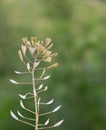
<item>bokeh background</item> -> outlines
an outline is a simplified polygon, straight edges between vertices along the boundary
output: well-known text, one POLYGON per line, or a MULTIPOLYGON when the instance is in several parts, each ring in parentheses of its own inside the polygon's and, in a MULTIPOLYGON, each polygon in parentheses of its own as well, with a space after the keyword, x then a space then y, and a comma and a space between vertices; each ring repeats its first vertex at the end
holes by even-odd
MULTIPOLYGON (((55 104, 62 104, 63 106, 61 110, 54 114, 51 122, 64 118, 65 120, 63 124, 59 127, 53 130, 106 130, 106 1, 100 0, 0 0, 0 130, 17 130, 21 129, 26 130, 34 130, 28 126, 19 123, 11 118, 9 114, 11 108, 15 113, 18 108, 20 110, 18 93, 24 93, 29 91, 29 87, 21 86, 15 86, 9 83, 9 78, 15 78, 20 81, 21 77, 14 74, 13 70, 20 70, 24 68, 20 61, 18 57, 17 51, 22 43, 21 38, 26 37, 36 36, 41 40, 47 37, 52 37, 54 45, 53 51, 59 53, 59 56, 54 60, 60 64, 59 67, 52 71, 52 78, 45 84, 49 85, 49 90, 45 95, 47 99, 55 98, 55 104)), ((29 106, 33 105, 29 103, 29 106)), ((26 79, 29 77, 25 77, 26 79)))

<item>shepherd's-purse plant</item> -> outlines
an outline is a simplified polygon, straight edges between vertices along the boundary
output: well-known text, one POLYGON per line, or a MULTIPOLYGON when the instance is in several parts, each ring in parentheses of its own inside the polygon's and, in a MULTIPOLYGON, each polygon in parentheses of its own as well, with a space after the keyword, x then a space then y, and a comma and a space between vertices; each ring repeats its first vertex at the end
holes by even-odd
POLYGON ((25 116, 18 111, 20 110, 17 110, 17 115, 12 112, 12 110, 10 110, 10 113, 13 118, 18 121, 34 127, 34 130, 46 129, 51 128, 57 127, 62 124, 62 122, 65 120, 61 120, 53 125, 49 125, 49 123, 50 121, 48 117, 46 121, 45 119, 45 122, 41 123, 40 119, 42 116, 46 116, 50 114, 54 113, 60 109, 61 107, 61 105, 58 106, 50 111, 44 112, 46 113, 41 113, 40 108, 41 105, 49 105, 53 103, 54 101, 54 99, 49 100, 51 101, 46 102, 42 102, 42 100, 39 94, 44 92, 49 88, 46 86, 44 86, 43 81, 49 79, 50 77, 50 75, 45 76, 46 71, 50 69, 52 69, 58 66, 58 63, 50 64, 52 65, 45 66, 44 62, 51 62, 53 58, 57 56, 57 53, 53 53, 49 50, 52 48, 53 44, 52 42, 51 44, 51 39, 49 38, 47 38, 43 41, 38 41, 36 37, 31 37, 31 42, 26 38, 24 38, 22 39, 24 44, 21 45, 21 49, 19 50, 18 51, 19 57, 23 64, 25 65, 26 71, 15 71, 16 74, 21 75, 29 74, 31 77, 31 81, 29 82, 19 82, 15 80, 11 79, 9 79, 11 83, 18 85, 16 84, 30 85, 28 86, 32 87, 32 92, 29 92, 23 95, 21 94, 19 94, 20 100, 20 104, 21 108, 28 112, 33 114, 34 116, 34 118, 29 117, 25 116), (33 99, 34 103, 34 111, 31 110, 24 105, 24 100, 28 99, 33 99), (40 73, 39 77, 37 76, 39 75, 35 73, 40 73), (42 66, 43 64, 43 68, 42 66))

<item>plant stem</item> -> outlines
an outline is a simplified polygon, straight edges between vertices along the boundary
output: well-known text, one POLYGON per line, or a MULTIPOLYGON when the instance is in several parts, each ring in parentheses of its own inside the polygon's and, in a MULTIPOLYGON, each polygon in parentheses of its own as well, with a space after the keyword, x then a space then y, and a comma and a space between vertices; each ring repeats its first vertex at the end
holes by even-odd
POLYGON ((38 108, 39 110, 38 105, 38 99, 35 86, 35 79, 34 75, 35 69, 33 65, 32 74, 32 80, 33 90, 34 98, 35 112, 35 130, 38 130, 38 126, 39 116, 39 111, 38 108))

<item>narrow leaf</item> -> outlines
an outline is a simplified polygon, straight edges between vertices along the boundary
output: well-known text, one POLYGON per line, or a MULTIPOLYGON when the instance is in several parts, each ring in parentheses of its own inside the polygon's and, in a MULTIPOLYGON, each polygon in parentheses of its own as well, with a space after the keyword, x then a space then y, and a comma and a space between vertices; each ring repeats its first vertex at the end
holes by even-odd
POLYGON ((51 38, 46 38, 45 41, 45 46, 48 46, 51 42, 51 38))
POLYGON ((10 82, 14 84, 18 84, 18 82, 12 79, 9 79, 10 82))
POLYGON ((51 112, 55 112, 58 111, 61 107, 61 105, 57 107, 51 112))
POLYGON ((27 93, 24 95, 19 94, 20 98, 25 99, 32 97, 34 95, 31 93, 27 93))
POLYGON ((47 85, 44 90, 45 92, 48 88, 48 87, 47 85))
POLYGON ((48 102, 47 103, 48 105, 53 103, 54 99, 53 99, 48 102))
POLYGON ((63 122, 65 120, 62 120, 58 122, 52 126, 41 127, 38 129, 47 129, 60 126, 63 122))
POLYGON ((17 113, 20 117, 25 118, 18 110, 17 113))
POLYGON ((17 71, 13 71, 17 74, 22 74, 24 73, 17 71))
POLYGON ((11 111, 10 110, 10 114, 15 120, 19 120, 15 114, 11 111))
POLYGON ((49 123, 49 119, 47 119, 47 122, 46 120, 45 125, 48 125, 49 123))
POLYGON ((57 127, 61 125, 62 124, 64 120, 62 120, 58 122, 54 125, 53 126, 53 127, 57 127))
POLYGON ((25 107, 21 99, 20 101, 20 105, 24 110, 25 108, 25 107))
POLYGON ((41 84, 38 89, 39 90, 43 88, 43 84, 41 84))
POLYGON ((50 78, 50 75, 49 75, 45 77, 44 76, 44 80, 46 80, 50 78))
POLYGON ((20 98, 25 99, 26 99, 26 95, 23 95, 19 94, 20 98))
POLYGON ((27 69, 30 70, 30 65, 31 64, 27 63, 27 69))

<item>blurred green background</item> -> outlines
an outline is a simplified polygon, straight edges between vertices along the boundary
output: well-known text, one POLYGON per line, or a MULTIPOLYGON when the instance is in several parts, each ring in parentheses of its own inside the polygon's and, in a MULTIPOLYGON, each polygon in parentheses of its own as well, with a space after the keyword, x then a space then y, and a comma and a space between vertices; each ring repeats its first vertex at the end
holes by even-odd
POLYGON ((18 57, 17 51, 22 43, 21 38, 27 36, 29 39, 31 36, 35 36, 41 40, 46 37, 50 37, 53 39, 54 47, 54 52, 58 52, 59 56, 54 60, 60 64, 59 67, 52 71, 52 78, 45 84, 49 85, 49 90, 45 95, 47 99, 55 98, 55 104, 62 104, 63 106, 61 110, 54 114, 51 122, 54 122, 60 119, 65 118, 64 124, 59 127, 53 130, 106 130, 106 1, 88 0, 0 0, 0 130, 34 130, 28 126, 19 123, 11 118, 9 114, 11 108, 15 113, 17 109, 20 109, 19 104, 19 100, 18 93, 24 93, 30 90, 27 86, 15 86, 9 83, 8 79, 13 78, 19 80, 22 78, 19 76, 15 76, 13 70, 20 70, 24 68, 20 61, 18 57))

